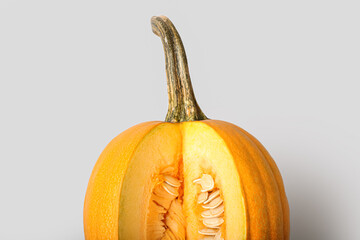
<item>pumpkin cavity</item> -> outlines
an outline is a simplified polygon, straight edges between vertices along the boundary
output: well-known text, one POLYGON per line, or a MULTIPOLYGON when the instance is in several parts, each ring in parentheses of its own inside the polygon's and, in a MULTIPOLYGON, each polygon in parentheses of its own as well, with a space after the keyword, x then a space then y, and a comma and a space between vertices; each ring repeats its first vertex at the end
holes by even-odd
MULTIPOLYGON (((151 195, 146 226, 147 226, 147 239, 162 240, 168 239, 181 240, 186 240, 186 215, 183 210, 183 181, 176 176, 171 175, 168 173, 162 173, 157 179, 161 179, 159 183, 155 185, 151 195)), ((221 228, 224 227, 224 206, 221 191, 215 184, 213 177, 209 174, 204 174, 199 178, 192 181, 200 186, 198 196, 196 201, 198 205, 202 207, 202 211, 198 218, 201 223, 201 227, 198 231, 200 237, 198 238, 204 240, 209 239, 220 240, 224 240, 221 228)))
POLYGON ((170 175, 164 172, 159 178, 162 179, 154 188, 150 200, 147 222, 147 239, 152 239, 157 240, 164 239, 177 239, 181 240, 185 239, 186 232, 185 227, 186 227, 184 214, 182 207, 182 193, 180 196, 181 181, 175 176, 170 175))

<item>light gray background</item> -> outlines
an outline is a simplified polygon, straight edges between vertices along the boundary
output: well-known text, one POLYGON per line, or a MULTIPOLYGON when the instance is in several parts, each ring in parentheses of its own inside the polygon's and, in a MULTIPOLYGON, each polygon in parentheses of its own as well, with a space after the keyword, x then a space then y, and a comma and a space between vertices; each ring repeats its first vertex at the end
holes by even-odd
POLYGON ((360 73, 360 10, 358 1, 239 1, 235 2, 223 1, 85 1, 73 0, 51 1, 1 0, 0 5, 0 160, 0 240, 29 239, 44 240, 83 239, 82 210, 87 183, 92 169, 99 155, 108 142, 119 133, 138 123, 151 120, 164 120, 167 108, 167 98, 163 51, 160 39, 151 32, 150 16, 165 14, 174 22, 182 37, 187 52, 194 89, 200 106, 210 118, 225 120, 243 127, 259 139, 274 157, 282 173, 291 210, 291 238, 295 240, 360 240, 360 195, 359 191, 360 143, 359 87, 360 73))

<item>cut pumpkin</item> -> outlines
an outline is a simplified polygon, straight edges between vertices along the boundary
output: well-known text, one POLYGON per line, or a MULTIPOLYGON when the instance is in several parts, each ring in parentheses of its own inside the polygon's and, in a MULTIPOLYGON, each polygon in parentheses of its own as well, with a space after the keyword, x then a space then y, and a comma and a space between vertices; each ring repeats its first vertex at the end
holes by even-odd
POLYGON ((168 18, 162 16, 152 18, 153 31, 162 38, 165 51, 169 98, 169 110, 165 122, 149 122, 140 124, 125 131, 110 142, 97 161, 89 181, 84 208, 84 224, 85 238, 89 240, 101 239, 124 240, 180 239, 277 240, 289 240, 289 209, 280 173, 271 157, 262 145, 251 135, 233 124, 216 120, 208 120, 197 105, 191 85, 184 49, 177 31, 168 18))

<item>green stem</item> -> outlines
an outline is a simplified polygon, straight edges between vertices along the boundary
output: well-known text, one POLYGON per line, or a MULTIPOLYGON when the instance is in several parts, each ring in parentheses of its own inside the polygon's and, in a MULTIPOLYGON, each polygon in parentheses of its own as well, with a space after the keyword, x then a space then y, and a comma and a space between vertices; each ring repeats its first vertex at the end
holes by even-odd
POLYGON ((157 17, 152 17, 151 21, 152 27, 152 31, 161 38, 164 47, 167 82, 169 102, 168 112, 165 121, 170 122, 178 122, 189 121, 206 120, 207 118, 198 105, 196 101, 192 86, 184 47, 180 37, 176 29, 170 20, 164 16, 157 17))

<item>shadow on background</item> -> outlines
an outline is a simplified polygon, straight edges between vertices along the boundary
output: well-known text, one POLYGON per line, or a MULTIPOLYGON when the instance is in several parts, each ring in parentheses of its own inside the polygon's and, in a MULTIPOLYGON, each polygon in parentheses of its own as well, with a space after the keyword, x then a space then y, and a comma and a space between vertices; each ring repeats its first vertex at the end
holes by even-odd
POLYGON ((336 240, 341 239, 335 225, 335 219, 339 219, 336 194, 333 193, 333 188, 330 184, 322 183, 323 179, 319 179, 316 175, 307 175, 307 173, 302 173, 301 177, 298 173, 293 175, 286 184, 287 188, 286 190, 290 208, 290 222, 291 226, 290 235, 290 240, 328 240, 332 239, 336 240))

